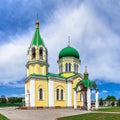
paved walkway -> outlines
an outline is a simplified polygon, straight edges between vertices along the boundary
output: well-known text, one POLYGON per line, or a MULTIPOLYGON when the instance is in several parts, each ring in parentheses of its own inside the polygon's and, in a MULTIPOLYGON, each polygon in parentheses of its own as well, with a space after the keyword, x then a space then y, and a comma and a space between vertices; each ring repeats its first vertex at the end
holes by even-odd
POLYGON ((79 114, 83 114, 91 112, 92 111, 87 111, 75 110, 71 108, 67 109, 47 109, 31 110, 15 110, 15 108, 8 107, 10 108, 0 108, 0 113, 4 115, 10 119, 11 120, 55 120, 57 118, 67 116, 75 115, 79 114))

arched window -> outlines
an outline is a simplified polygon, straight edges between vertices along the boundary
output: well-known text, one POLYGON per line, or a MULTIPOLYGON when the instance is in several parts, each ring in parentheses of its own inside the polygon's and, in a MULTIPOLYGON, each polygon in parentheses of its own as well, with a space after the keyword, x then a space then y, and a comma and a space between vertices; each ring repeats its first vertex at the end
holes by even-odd
POLYGON ((71 72, 71 63, 69 63, 69 70, 67 71, 71 72))
POLYGON ((43 89, 41 87, 39 90, 39 100, 43 100, 43 89))
POLYGON ((63 89, 61 89, 61 100, 63 100, 64 94, 63 93, 63 89))
POLYGON ((43 49, 44 48, 40 47, 39 52, 39 58, 42 59, 43 59, 43 49))
POLYGON ((65 70, 67 73, 67 62, 65 65, 65 70))
POLYGON ((36 55, 36 50, 34 46, 32 49, 32 59, 35 59, 36 55))
POLYGON ((57 89, 56 92, 56 97, 58 101, 59 99, 59 89, 57 89))
POLYGON ((67 63, 65 64, 66 72, 71 72, 71 63, 67 63))
POLYGON ((70 63, 66 63, 66 72, 70 72, 71 70, 71 64, 70 63))
POLYGON ((78 72, 78 64, 74 64, 74 72, 78 72))

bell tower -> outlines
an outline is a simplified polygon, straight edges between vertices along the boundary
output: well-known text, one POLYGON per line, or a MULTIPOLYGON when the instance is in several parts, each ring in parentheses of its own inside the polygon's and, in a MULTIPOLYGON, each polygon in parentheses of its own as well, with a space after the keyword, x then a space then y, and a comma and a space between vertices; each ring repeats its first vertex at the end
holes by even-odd
POLYGON ((48 72, 48 66, 49 68, 47 57, 48 59, 48 55, 47 48, 45 46, 44 42, 39 31, 39 22, 37 18, 36 23, 36 27, 34 35, 31 43, 29 49, 28 47, 27 56, 27 62, 26 66, 27 70, 27 76, 35 74, 33 75, 46 75, 48 72))

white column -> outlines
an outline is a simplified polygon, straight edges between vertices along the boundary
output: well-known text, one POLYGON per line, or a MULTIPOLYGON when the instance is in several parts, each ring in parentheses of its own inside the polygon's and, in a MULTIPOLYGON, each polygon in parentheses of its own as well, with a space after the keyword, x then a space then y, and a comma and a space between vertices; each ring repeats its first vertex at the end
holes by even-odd
POLYGON ((100 92, 96 91, 96 97, 95 108, 98 109, 99 103, 99 93, 100 92))
POLYGON ((30 81, 30 105, 31 107, 35 107, 35 81, 36 80, 32 79, 30 81))
POLYGON ((90 110, 91 108, 91 91, 89 87, 87 89, 87 109, 90 110))
POLYGON ((74 109, 77 109, 77 93, 75 89, 74 92, 74 109))
POLYGON ((48 80, 48 97, 49 95, 48 99, 49 103, 49 107, 54 107, 54 81, 52 80, 48 80))
POLYGON ((68 107, 72 106, 72 84, 73 83, 69 82, 67 84, 67 106, 70 106, 68 107))

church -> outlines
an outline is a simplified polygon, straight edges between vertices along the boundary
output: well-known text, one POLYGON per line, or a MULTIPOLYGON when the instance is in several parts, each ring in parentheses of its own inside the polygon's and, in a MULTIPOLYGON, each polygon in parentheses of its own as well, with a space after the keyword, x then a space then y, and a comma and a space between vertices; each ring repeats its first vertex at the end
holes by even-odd
POLYGON ((27 52, 27 62, 26 66, 27 72, 27 76, 25 80, 25 106, 28 107, 46 107, 46 108, 50 107, 54 108, 59 107, 70 107, 76 109, 78 108, 76 107, 83 107, 90 111, 91 107, 91 89, 92 87, 95 91, 95 108, 98 109, 98 98, 99 94, 97 86, 95 82, 90 80, 89 78, 89 74, 87 71, 87 66, 84 73, 82 76, 80 69, 81 68, 80 63, 81 63, 80 56, 78 52, 75 48, 71 47, 70 42, 68 42, 68 45, 60 51, 58 57, 58 61, 56 61, 58 64, 58 73, 51 73, 49 72, 48 53, 47 48, 41 36, 39 29, 39 22, 40 21, 36 20, 36 27, 34 35, 30 45, 27 52))

